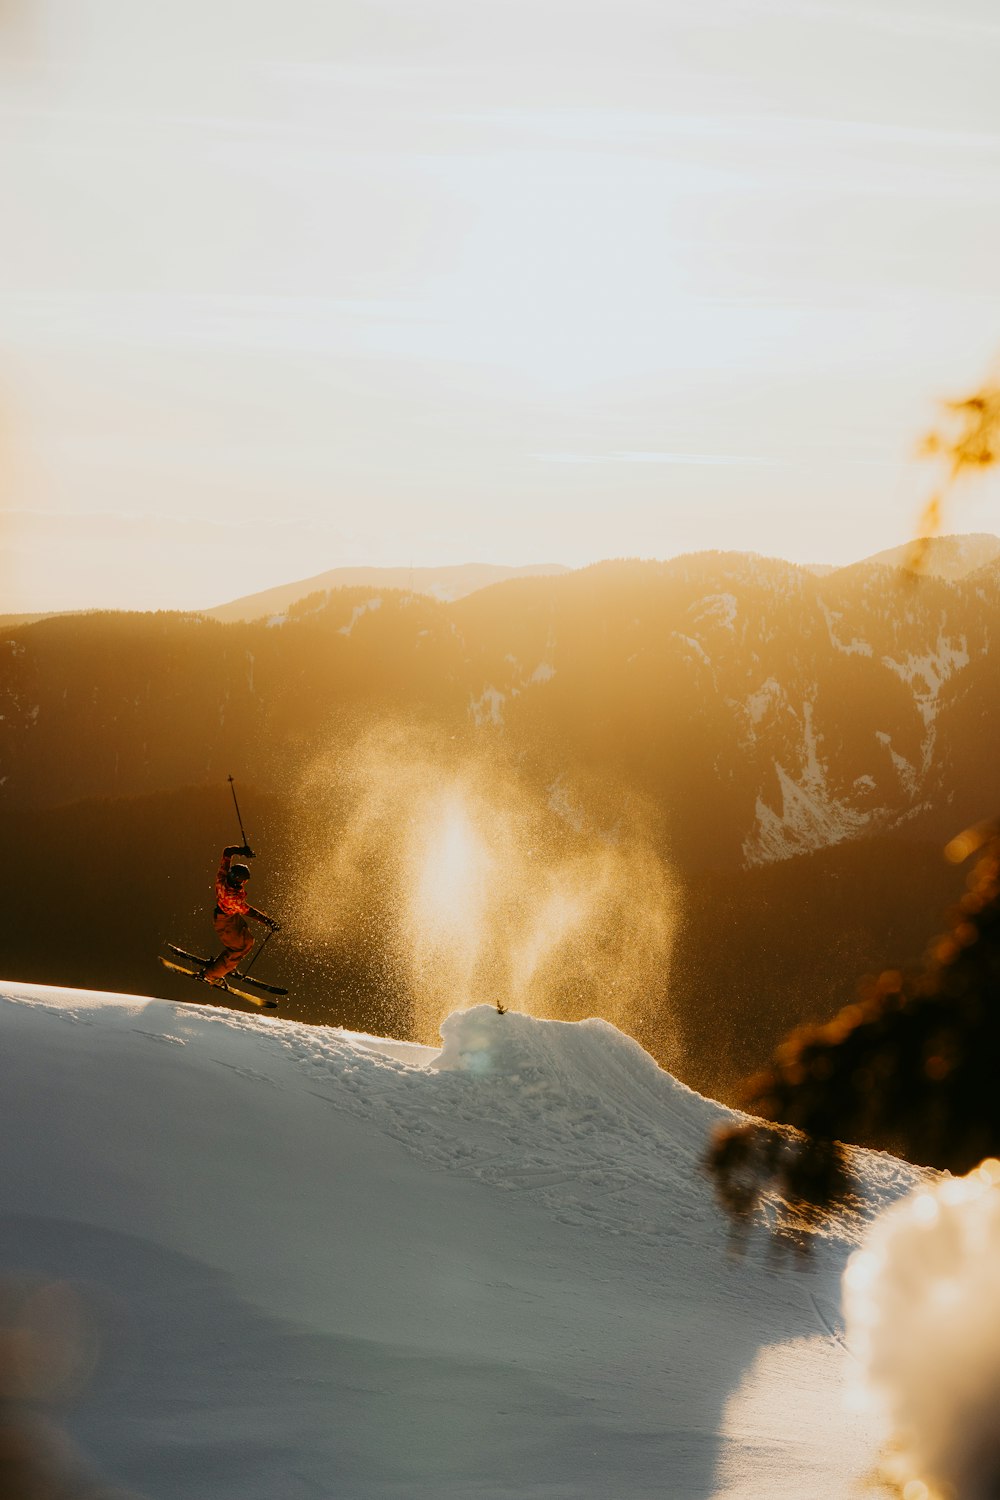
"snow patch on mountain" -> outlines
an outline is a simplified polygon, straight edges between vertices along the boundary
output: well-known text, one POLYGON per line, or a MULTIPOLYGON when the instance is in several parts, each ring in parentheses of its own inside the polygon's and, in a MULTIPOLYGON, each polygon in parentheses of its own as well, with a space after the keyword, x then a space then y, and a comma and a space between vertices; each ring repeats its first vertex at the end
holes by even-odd
POLYGON ((502 727, 504 723, 503 708, 507 696, 491 685, 487 685, 478 698, 469 698, 469 712, 476 726, 481 727, 487 726, 502 727))
POLYGON ((883 664, 901 678, 912 689, 916 704, 926 726, 931 727, 938 710, 938 697, 942 686, 957 672, 969 665, 970 659, 967 638, 963 636, 954 641, 941 633, 933 650, 921 655, 909 654, 899 661, 888 655, 882 657, 883 664))
POLYGON ((801 769, 796 779, 777 760, 773 763, 780 795, 780 811, 773 808, 760 795, 756 800, 754 825, 741 846, 745 865, 750 866, 775 862, 854 838, 869 830, 878 813, 873 809, 857 807, 833 795, 828 786, 826 772, 819 755, 819 739, 813 721, 813 703, 806 701, 802 710, 801 769))
POLYGON ((919 787, 924 766, 919 769, 893 748, 890 733, 878 730, 875 737, 879 744, 888 749, 891 761, 904 791, 911 797, 916 795, 919 787))
POLYGON ((383 602, 381 597, 373 597, 354 607, 350 620, 346 625, 339 628, 338 633, 345 636, 350 636, 359 620, 369 611, 373 612, 379 609, 383 602))
POLYGON ((551 627, 548 633, 542 658, 523 686, 531 684, 539 685, 549 682, 555 675, 556 671, 553 661, 556 645, 555 633, 551 627))
POLYGON ((711 659, 700 642, 695 638, 673 631, 672 639, 677 640, 698 658, 705 666, 712 667, 711 659))
POLYGON ((812 787, 806 782, 797 782, 775 761, 775 770, 781 797, 781 811, 775 811, 758 796, 755 809, 755 825, 743 845, 744 863, 749 866, 775 862, 857 837, 867 830, 872 820, 872 814, 829 796, 824 788, 812 787))
POLYGON ((731 593, 723 592, 708 595, 690 606, 688 612, 698 624, 704 623, 728 630, 733 632, 738 612, 738 602, 736 596, 731 593))
POLYGON ((784 690, 775 678, 769 676, 757 690, 746 698, 743 706, 753 725, 758 726, 768 711, 784 701, 784 690))
POLYGON ((843 618, 843 612, 831 609, 820 596, 818 602, 826 624, 829 639, 832 646, 839 652, 846 655, 862 655, 868 657, 873 657, 873 648, 868 642, 856 637, 848 642, 842 641, 836 631, 836 626, 843 618))

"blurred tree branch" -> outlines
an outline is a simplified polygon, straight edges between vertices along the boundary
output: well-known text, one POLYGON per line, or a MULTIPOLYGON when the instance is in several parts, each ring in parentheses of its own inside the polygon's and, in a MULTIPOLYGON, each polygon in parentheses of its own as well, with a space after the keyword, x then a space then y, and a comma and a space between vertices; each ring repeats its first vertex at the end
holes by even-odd
POLYGON ((971 396, 942 402, 946 418, 944 427, 933 430, 924 437, 917 451, 921 457, 944 460, 945 475, 942 485, 924 506, 918 525, 918 534, 910 545, 905 566, 914 576, 922 573, 926 565, 930 540, 942 530, 946 495, 963 473, 980 471, 995 465, 1000 457, 1000 385, 991 379, 971 396))
POLYGON ((724 1206, 738 1222, 748 1223, 767 1191, 776 1191, 800 1219, 825 1215, 848 1206, 854 1188, 844 1143, 885 1150, 923 1165, 964 1173, 986 1156, 1000 1155, 1000 1091, 996 1079, 1000 1054, 1000 822, 966 831, 948 846, 948 855, 957 861, 978 853, 965 896, 949 915, 947 930, 932 942, 922 972, 909 979, 894 971, 882 974, 858 1002, 847 1006, 828 1024, 799 1027, 778 1047, 770 1067, 747 1082, 744 1105, 757 1119, 719 1132, 706 1162, 724 1206))

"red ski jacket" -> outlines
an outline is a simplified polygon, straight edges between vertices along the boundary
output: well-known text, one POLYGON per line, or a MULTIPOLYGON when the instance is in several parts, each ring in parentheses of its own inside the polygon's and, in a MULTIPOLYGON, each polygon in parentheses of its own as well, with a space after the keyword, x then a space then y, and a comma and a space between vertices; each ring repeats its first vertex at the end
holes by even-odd
POLYGON ((250 904, 243 890, 234 890, 226 881, 232 858, 229 854, 223 854, 215 883, 215 894, 217 909, 226 915, 247 915, 250 911, 250 904))

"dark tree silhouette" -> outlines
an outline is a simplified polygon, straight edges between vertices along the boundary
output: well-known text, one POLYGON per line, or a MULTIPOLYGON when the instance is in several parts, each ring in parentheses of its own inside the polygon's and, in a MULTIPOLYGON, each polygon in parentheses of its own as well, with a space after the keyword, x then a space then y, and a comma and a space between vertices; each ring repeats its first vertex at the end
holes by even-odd
POLYGON ((829 1023, 798 1028, 778 1047, 770 1067, 747 1083, 744 1106, 759 1119, 719 1132, 707 1160, 723 1203, 737 1220, 747 1223, 765 1191, 775 1188, 800 1219, 841 1209, 851 1200, 852 1182, 846 1143, 887 1150, 923 1165, 964 1173, 985 1157, 1000 1154, 1000 1089, 996 1086, 1000 1046, 1000 822, 961 834, 947 849, 956 861, 978 852, 965 896, 949 914, 947 930, 931 944, 923 970, 910 979, 897 972, 884 973, 859 1002, 847 1006, 829 1023))

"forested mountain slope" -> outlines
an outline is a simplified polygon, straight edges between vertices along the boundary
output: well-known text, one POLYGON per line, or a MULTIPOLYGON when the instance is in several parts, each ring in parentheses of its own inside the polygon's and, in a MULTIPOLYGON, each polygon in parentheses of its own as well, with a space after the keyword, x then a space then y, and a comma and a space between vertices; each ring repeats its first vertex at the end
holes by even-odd
POLYGON ((903 828, 942 837, 962 818, 990 811, 1000 787, 992 751, 1000 707, 990 641, 1000 606, 1000 561, 955 584, 866 564, 819 579, 792 565, 739 555, 705 554, 667 563, 608 563, 558 578, 514 580, 447 605, 404 592, 341 591, 301 602, 282 624, 221 624, 198 616, 103 614, 53 618, 6 632, 0 640, 0 796, 22 806, 49 806, 88 796, 145 793, 215 779, 233 767, 272 790, 284 790, 311 755, 334 748, 380 715, 419 716, 471 741, 505 740, 545 783, 578 768, 636 786, 660 804, 669 840, 681 859, 735 865, 766 863, 837 842, 903 828))

